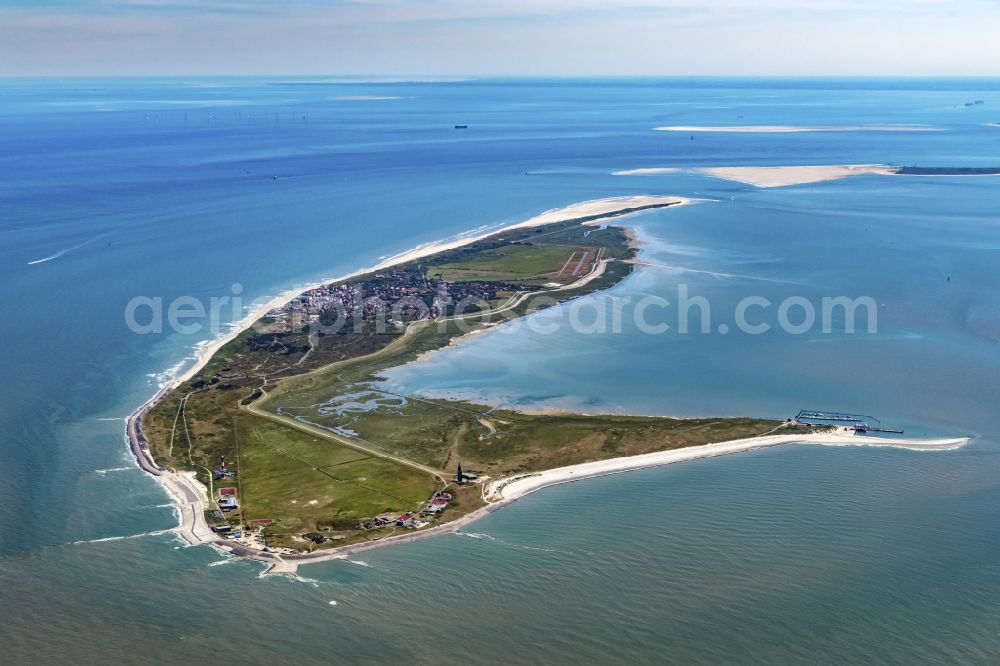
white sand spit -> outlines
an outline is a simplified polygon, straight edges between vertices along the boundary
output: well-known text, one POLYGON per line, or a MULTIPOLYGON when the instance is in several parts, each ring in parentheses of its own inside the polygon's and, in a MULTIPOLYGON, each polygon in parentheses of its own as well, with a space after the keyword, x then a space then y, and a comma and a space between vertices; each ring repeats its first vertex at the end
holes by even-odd
POLYGON ((729 454, 792 443, 808 443, 843 446, 847 445, 903 448, 917 450, 949 450, 961 447, 968 443, 968 438, 916 439, 890 439, 833 432, 834 433, 774 435, 730 441, 573 465, 520 476, 503 478, 490 482, 484 492, 484 496, 491 501, 510 501, 545 487, 579 480, 690 460, 729 454))
POLYGON ((617 212, 650 206, 671 204, 678 205, 690 203, 692 200, 683 197, 659 195, 636 195, 592 200, 546 211, 525 221, 511 225, 498 230, 471 237, 464 237, 423 245, 388 258, 370 270, 380 270, 388 267, 473 243, 484 238, 512 230, 541 226, 569 220, 612 214, 617 212))
POLYGON ((652 167, 650 168, 641 168, 617 171, 613 172, 612 175, 619 176, 646 175, 651 175, 671 173, 676 173, 681 171, 681 169, 676 167, 652 167))
POLYGON ((695 169, 695 171, 717 177, 741 182, 764 188, 820 182, 867 174, 886 175, 894 175, 898 168, 885 165, 823 165, 821 166, 779 166, 757 167, 711 167, 695 169))
POLYGON ((922 125, 900 124, 873 124, 871 125, 825 125, 807 126, 785 125, 753 125, 731 126, 664 126, 653 128, 658 131, 683 132, 693 133, 700 132, 762 133, 834 132, 867 131, 937 131, 937 128, 922 125))

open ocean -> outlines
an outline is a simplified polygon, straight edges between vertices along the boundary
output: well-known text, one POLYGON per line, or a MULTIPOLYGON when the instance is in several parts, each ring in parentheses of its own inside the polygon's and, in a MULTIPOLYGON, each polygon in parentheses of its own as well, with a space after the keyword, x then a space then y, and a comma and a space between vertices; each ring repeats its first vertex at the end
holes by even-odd
MULTIPOLYGON (((614 177, 616 170, 656 167, 885 163, 928 166, 1000 166, 999 80, 585 79, 392 82, 356 79, 0 79, 0 368, 0 663, 203 663, 227 658, 247 663, 421 663, 996 664, 1000 646, 1000 177, 861 177, 769 190, 690 173, 614 177), (456 534, 301 568, 301 578, 260 578, 261 564, 225 560, 210 548, 186 548, 168 531, 177 521, 167 495, 135 466, 124 444, 124 417, 186 366, 211 333, 136 335, 126 327, 124 309, 132 297, 230 296, 236 283, 246 304, 319 279, 347 273, 421 243, 526 219, 549 208, 604 196, 663 193, 716 201, 635 215, 647 264, 611 291, 617 296, 676 298, 679 285, 708 298, 718 322, 744 297, 872 296, 880 306, 877 334, 644 335, 627 322, 619 334, 490 332, 387 374, 405 390, 486 398, 506 404, 672 415, 747 415, 786 418, 804 407, 868 413, 913 435, 974 435, 971 446, 950 452, 796 445, 596 479, 542 490, 456 534), (855 131, 772 134, 656 132, 657 125, 925 125, 935 131, 855 131)), ((534 315, 558 323, 564 314, 534 315)))

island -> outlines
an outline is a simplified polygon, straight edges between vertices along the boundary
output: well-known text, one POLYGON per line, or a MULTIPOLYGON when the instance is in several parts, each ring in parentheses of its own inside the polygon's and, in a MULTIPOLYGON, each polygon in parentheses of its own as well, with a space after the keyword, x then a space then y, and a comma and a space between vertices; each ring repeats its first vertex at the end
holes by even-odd
MULTIPOLYGON (((455 530, 538 488, 582 478, 797 441, 886 445, 887 441, 823 424, 756 418, 674 418, 612 414, 526 413, 458 400, 393 393, 379 373, 497 325, 616 285, 634 270, 638 248, 632 231, 615 220, 638 212, 692 203, 680 197, 649 196, 605 199, 559 209, 477 238, 464 238, 412 251, 354 275, 316 285, 277 301, 213 347, 191 371, 162 390, 128 419, 127 439, 140 466, 158 479, 181 507, 180 535, 191 544, 207 543, 234 555, 268 562, 273 572, 291 573, 299 563, 346 556, 366 549, 455 530)), ((933 449, 961 445, 960 440, 933 440, 919 444, 933 449)))
POLYGON ((897 166, 885 164, 853 164, 849 165, 805 165, 759 166, 693 167, 688 168, 672 167, 647 167, 612 171, 613 176, 650 176, 662 174, 683 172, 702 174, 717 178, 749 184, 759 188, 781 187, 816 183, 863 175, 892 176, 991 176, 1000 175, 1000 167, 969 167, 897 166))

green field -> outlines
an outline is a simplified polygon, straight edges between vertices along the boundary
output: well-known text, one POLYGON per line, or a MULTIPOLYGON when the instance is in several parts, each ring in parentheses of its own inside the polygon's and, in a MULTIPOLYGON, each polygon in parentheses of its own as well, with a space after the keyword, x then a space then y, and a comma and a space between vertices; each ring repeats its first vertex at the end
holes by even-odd
MULTIPOLYGON (((441 289, 462 293, 495 293, 500 308, 432 319, 410 319, 385 331, 360 310, 352 327, 331 331, 321 327, 298 330, 288 322, 308 320, 303 311, 270 318, 261 330, 248 330, 220 350, 200 373, 166 396, 144 415, 142 426, 155 458, 168 468, 193 470, 215 498, 218 488, 211 475, 225 457, 228 470, 237 467, 237 477, 224 483, 236 487, 241 509, 225 516, 234 526, 261 518, 275 521, 266 530, 268 544, 313 549, 307 536, 318 531, 337 539, 324 546, 382 537, 396 528, 365 530, 360 525, 377 516, 415 510, 453 477, 459 461, 465 471, 493 477, 601 459, 759 435, 779 427, 778 422, 752 419, 674 419, 630 416, 528 415, 461 402, 382 394, 378 407, 347 407, 338 413, 322 406, 339 397, 350 404, 359 391, 382 391, 378 373, 445 346, 458 336, 512 318, 612 286, 631 273, 634 252, 621 228, 592 228, 569 222, 510 232, 376 274, 360 276, 344 287, 407 294, 431 303, 441 289), (604 273, 584 286, 550 291, 536 286, 555 281, 570 282, 586 271, 596 256, 609 260, 604 273), (490 290, 469 281, 492 283, 490 290)), ((454 499, 440 520, 449 520, 482 505, 480 486, 450 487, 454 499)))
POLYGON ((240 418, 239 486, 244 520, 272 518, 277 524, 268 531, 272 534, 310 532, 324 525, 352 531, 361 520, 383 513, 414 510, 440 486, 428 475, 341 445, 334 441, 302 432, 262 418, 245 415, 240 418))
MULTIPOLYGON (((359 439, 380 449, 396 451, 409 459, 451 472, 461 463, 464 469, 495 477, 511 473, 534 471, 611 457, 630 455, 760 435, 780 425, 770 420, 736 418, 718 419, 679 419, 609 415, 588 416, 572 414, 530 415, 450 400, 425 400, 411 396, 406 406, 390 406, 340 415, 325 415, 300 407, 292 410, 312 422, 328 427, 348 427, 358 433, 359 439)), ((291 395, 276 394, 257 408, 288 410, 290 401, 300 405, 306 400, 329 396, 334 387, 326 383, 316 385, 312 392, 297 391, 291 395)))
POLYGON ((559 280, 559 272, 572 256, 574 264, 588 248, 559 245, 513 245, 478 253, 468 260, 429 266, 426 272, 428 276, 439 276, 448 281, 492 281, 540 284, 559 280))

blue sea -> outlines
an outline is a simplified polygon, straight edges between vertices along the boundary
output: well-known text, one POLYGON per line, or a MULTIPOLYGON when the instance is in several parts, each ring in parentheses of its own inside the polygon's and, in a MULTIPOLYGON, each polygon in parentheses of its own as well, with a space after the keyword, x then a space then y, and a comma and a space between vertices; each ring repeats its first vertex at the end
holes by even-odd
MULTIPOLYGON (((613 172, 640 168, 848 164, 996 167, 1000 159, 1000 79, 605 79, 408 81, 276 78, 0 79, 0 360, 0 663, 201 663, 230 657, 246 663, 420 663, 993 664, 1000 645, 1000 177, 873 176, 768 189, 688 171, 626 177, 613 172), (643 241, 640 267, 609 294, 628 301, 620 331, 601 333, 570 327, 566 310, 532 315, 555 333, 502 326, 387 374, 387 381, 408 391, 469 397, 530 409, 551 407, 664 415, 744 415, 786 418, 805 408, 868 413, 912 436, 974 436, 964 449, 943 452, 797 445, 584 481, 540 491, 455 534, 300 569, 300 578, 260 577, 261 566, 184 545, 168 531, 178 522, 168 497, 128 457, 123 418, 192 362, 199 347, 226 329, 136 334, 126 325, 125 308, 134 297, 211 299, 239 294, 245 306, 318 279, 350 272, 422 243, 521 221, 545 210, 592 198, 665 193, 706 200, 696 205, 646 212, 629 219, 643 241), (878 330, 787 333, 719 332, 744 298, 820 300, 826 297, 870 297, 876 304, 878 330), (676 302, 680 287, 712 304, 709 332, 646 334, 634 324, 635 302, 657 297, 676 302), (852 126, 854 130, 799 133, 661 132, 662 125, 852 126), (856 129, 886 124, 920 125, 926 132, 856 129)), ((246 313, 223 309, 226 322, 246 313)))

